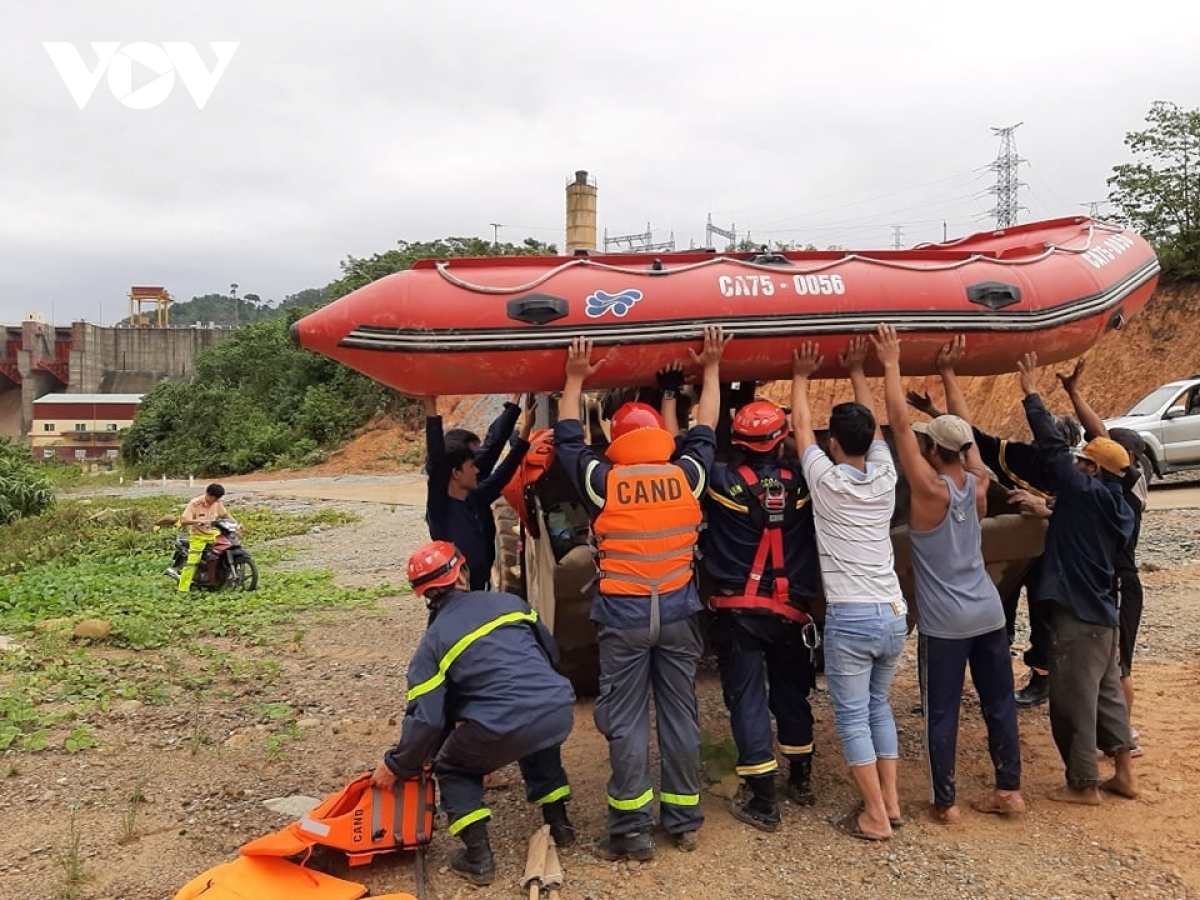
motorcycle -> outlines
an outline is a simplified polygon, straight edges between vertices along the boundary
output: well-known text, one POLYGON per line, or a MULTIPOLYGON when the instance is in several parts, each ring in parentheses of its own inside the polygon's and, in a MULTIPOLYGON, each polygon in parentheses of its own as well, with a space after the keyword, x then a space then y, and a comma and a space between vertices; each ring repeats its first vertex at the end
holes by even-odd
MULTIPOLYGON (((258 573, 256 565, 249 551, 243 546, 240 535, 242 527, 236 520, 225 518, 214 520, 212 524, 218 535, 204 550, 193 577, 190 589, 214 591, 225 589, 248 591, 256 590, 258 583, 258 573)), ((174 539, 174 561, 164 574, 177 580, 187 559, 189 547, 189 534, 179 534, 174 539)))

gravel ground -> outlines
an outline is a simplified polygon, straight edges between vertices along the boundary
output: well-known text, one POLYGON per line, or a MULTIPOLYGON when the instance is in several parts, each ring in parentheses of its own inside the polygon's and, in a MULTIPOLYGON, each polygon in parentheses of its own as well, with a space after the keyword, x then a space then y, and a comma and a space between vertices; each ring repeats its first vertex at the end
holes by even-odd
MULTIPOLYGON (((901 798, 909 822, 888 844, 857 843, 833 831, 827 821, 853 804, 854 793, 837 746, 826 693, 816 691, 818 805, 812 809, 786 808, 783 832, 763 835, 730 818, 718 784, 703 798, 707 819, 698 853, 684 855, 662 840, 656 860, 645 865, 601 863, 581 846, 564 851, 565 898, 785 897, 962 900, 970 898, 1200 898, 1198 771, 1193 748, 1200 717, 1191 699, 1200 685, 1196 577, 1200 572, 1200 510, 1150 512, 1142 536, 1147 609, 1137 673, 1140 700, 1134 717, 1148 752, 1138 763, 1143 797, 1084 810, 1045 802, 1042 795, 1062 779, 1044 708, 1020 713, 1028 815, 1012 822, 965 812, 963 826, 948 830, 921 817, 926 797, 913 646, 892 694, 902 743, 901 798)), ((208 867, 230 860, 243 842, 288 824, 264 802, 289 795, 325 796, 374 763, 396 733, 403 702, 405 663, 421 634, 425 609, 408 594, 369 612, 320 614, 297 624, 291 643, 215 650, 269 660, 280 668, 279 688, 265 689, 237 674, 202 694, 183 690, 165 705, 116 704, 103 727, 103 749, 73 756, 8 754, 9 777, 0 783, 0 897, 52 897, 59 891, 69 815, 82 827, 81 857, 90 876, 79 896, 85 900, 161 900, 208 867), (264 702, 289 704, 297 727, 279 755, 265 752, 279 728, 259 712, 264 702), (123 836, 129 796, 135 787, 147 796, 132 836, 123 836)), ((402 584, 404 559, 426 537, 419 506, 284 496, 280 489, 230 485, 230 509, 261 503, 293 513, 331 506, 360 515, 359 522, 288 540, 295 554, 286 566, 331 568, 342 585, 402 584)), ((469 888, 446 870, 446 856, 457 842, 440 832, 429 851, 431 897, 516 898, 526 841, 539 822, 516 787, 489 793, 500 878, 488 889, 469 888)), ((592 724, 590 703, 582 701, 564 755, 575 793, 572 815, 587 840, 603 832, 606 747, 592 724)), ((964 702, 958 784, 964 800, 985 790, 991 773, 976 702, 970 692, 964 702)), ((414 889, 412 857, 393 857, 359 869, 328 858, 323 866, 378 893, 414 889)), ((697 683, 702 722, 712 741, 726 740, 729 730, 714 669, 707 663, 697 683)), ((173 496, 190 497, 196 488, 168 486, 173 496)), ((132 490, 161 495, 158 484, 132 490)))

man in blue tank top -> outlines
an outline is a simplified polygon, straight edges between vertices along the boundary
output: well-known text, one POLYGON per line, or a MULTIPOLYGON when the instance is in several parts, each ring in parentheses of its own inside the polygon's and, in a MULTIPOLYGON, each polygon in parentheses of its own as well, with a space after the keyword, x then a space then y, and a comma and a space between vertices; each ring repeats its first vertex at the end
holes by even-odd
MULTIPOLYGON (((982 553, 980 520, 986 509, 988 474, 975 443, 971 426, 961 417, 942 414, 928 423, 909 423, 900 368, 900 344, 894 326, 881 324, 873 341, 884 369, 886 406, 899 459, 910 488, 910 537, 918 613, 920 683, 925 720, 925 749, 931 784, 931 815, 935 821, 953 825, 961 820, 955 793, 955 758, 965 671, 968 663, 987 729, 989 750, 995 769, 995 787, 988 795, 971 803, 974 810, 996 814, 1020 814, 1026 809, 1019 790, 1021 763, 1015 699, 1004 612, 997 589, 986 572, 982 553)), ((964 352, 965 344, 957 340, 944 346, 937 361, 952 366, 964 352)))

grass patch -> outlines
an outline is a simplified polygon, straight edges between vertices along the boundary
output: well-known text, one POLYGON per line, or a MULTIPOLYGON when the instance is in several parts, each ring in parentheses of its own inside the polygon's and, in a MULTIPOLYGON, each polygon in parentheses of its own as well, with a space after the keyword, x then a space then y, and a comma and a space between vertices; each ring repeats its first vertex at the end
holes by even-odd
POLYGON ((68 825, 67 844, 65 848, 54 856, 63 872, 64 880, 58 892, 59 900, 79 900, 84 885, 90 876, 84 870, 81 829, 76 816, 76 811, 72 807, 68 825))
POLYGON ((277 676, 279 664, 243 653, 246 647, 294 640, 296 616, 314 610, 368 606, 394 590, 385 585, 372 590, 336 588, 328 570, 270 571, 271 562, 287 554, 286 546, 257 551, 256 543, 307 533, 313 526, 332 527, 355 518, 332 510, 292 517, 257 508, 239 512, 248 544, 264 572, 256 592, 193 592, 181 597, 160 573, 170 553, 170 534, 151 532, 150 525, 178 503, 171 499, 65 501, 43 516, 0 529, 0 632, 17 638, 21 648, 0 655, 0 750, 36 751, 53 747, 75 753, 96 746, 95 724, 119 700, 164 703, 185 691, 198 695, 219 683, 252 681, 270 686, 277 676), (77 621, 95 618, 111 622, 112 630, 102 642, 74 641, 70 632, 77 621))

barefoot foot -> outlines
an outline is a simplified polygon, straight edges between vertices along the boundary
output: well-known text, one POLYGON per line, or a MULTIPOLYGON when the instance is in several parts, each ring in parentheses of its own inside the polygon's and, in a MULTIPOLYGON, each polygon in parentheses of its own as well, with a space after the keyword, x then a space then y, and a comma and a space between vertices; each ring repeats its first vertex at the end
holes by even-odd
POLYGON ((1047 798, 1054 801, 1074 804, 1095 806, 1100 805, 1102 801, 1097 787, 1093 785, 1080 789, 1071 788, 1068 784, 1047 792, 1047 798))
POLYGON ((1135 783, 1131 780, 1117 776, 1101 782, 1099 786, 1100 790, 1120 796, 1127 799, 1135 799, 1139 796, 1135 783))
POLYGON ((1009 791, 995 790, 985 796, 971 802, 971 807, 978 812, 995 815, 1020 815, 1026 811, 1025 803, 1019 791, 1009 791))
POLYGON ((943 806, 935 804, 930 806, 930 818, 937 823, 945 825, 956 825, 961 823, 961 812, 956 805, 943 806))

